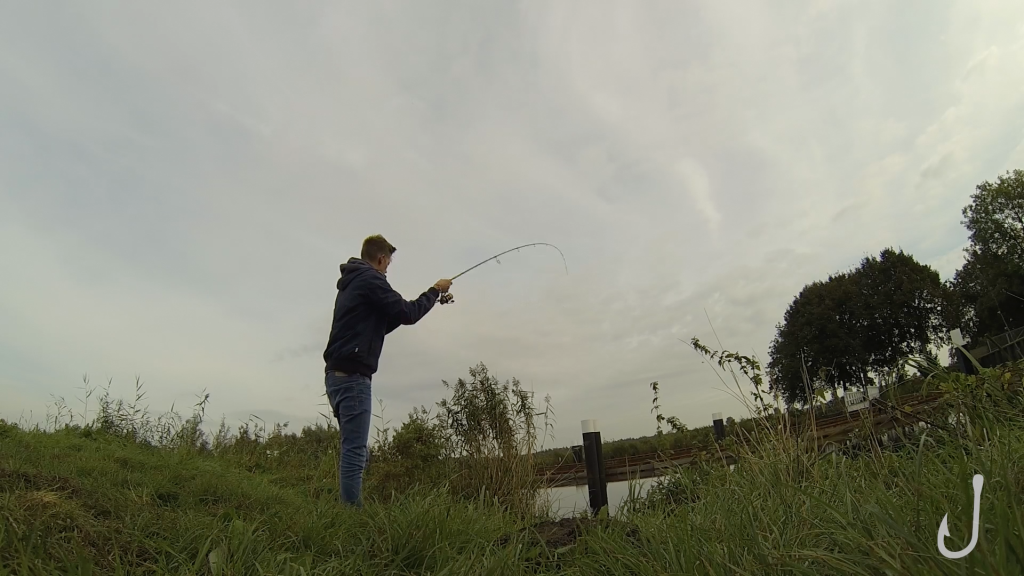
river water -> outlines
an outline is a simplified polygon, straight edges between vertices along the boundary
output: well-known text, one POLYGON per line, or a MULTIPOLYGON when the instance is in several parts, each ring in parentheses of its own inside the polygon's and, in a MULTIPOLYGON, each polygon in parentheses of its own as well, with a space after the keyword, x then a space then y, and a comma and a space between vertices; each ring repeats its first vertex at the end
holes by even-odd
MULTIPOLYGON (((546 506, 553 516, 560 518, 573 516, 585 512, 589 509, 589 494, 587 485, 577 486, 557 487, 544 489, 541 497, 547 501, 541 504, 546 506)), ((642 496, 646 493, 654 478, 607 483, 609 513, 614 515, 629 495, 631 483, 634 494, 642 496)))
MULTIPOLYGON (((559 518, 569 517, 587 511, 589 507, 589 491, 587 485, 577 486, 557 487, 544 489, 541 496, 542 500, 541 507, 551 511, 552 515, 559 518)), ((631 484, 634 496, 645 496, 655 478, 649 478, 636 480, 607 483, 609 514, 614 515, 620 508, 629 495, 631 484)), ((734 472, 736 464, 729 464, 729 470, 734 472)))

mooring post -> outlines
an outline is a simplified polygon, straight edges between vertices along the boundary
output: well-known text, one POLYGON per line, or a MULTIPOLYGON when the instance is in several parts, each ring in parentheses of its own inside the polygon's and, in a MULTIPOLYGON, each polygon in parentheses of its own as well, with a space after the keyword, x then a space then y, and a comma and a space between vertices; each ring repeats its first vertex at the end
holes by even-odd
POLYGON ((714 433, 716 441, 720 442, 725 439, 725 434, 724 423, 722 417, 722 413, 718 412, 713 413, 713 419, 714 433))
POLYGON ((590 419, 582 421, 584 459, 586 468, 590 507, 595 516, 608 504, 607 487, 603 457, 601 437, 596 420, 590 419))
POLYGON ((957 358, 957 366, 962 373, 969 375, 975 375, 977 372, 976 368, 964 352, 962 348, 967 344, 963 337, 960 329, 954 329, 949 334, 955 350, 955 354, 957 358))

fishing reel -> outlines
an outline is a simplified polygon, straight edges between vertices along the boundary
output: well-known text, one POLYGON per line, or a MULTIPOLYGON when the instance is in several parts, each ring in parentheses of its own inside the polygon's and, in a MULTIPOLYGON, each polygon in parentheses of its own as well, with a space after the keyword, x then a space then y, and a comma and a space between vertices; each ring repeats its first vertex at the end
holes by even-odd
POLYGON ((454 301, 453 295, 449 292, 440 295, 439 302, 442 305, 450 303, 454 301))

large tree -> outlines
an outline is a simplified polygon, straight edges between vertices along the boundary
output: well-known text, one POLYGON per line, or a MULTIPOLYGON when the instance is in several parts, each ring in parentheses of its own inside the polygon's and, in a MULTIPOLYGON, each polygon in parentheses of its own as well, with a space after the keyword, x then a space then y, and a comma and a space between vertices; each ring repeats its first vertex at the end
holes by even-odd
POLYGON ((907 355, 925 353, 943 328, 942 318, 943 286, 937 272, 902 251, 887 248, 877 257, 867 257, 853 271, 831 275, 827 281, 808 284, 788 308, 769 352, 770 359, 768 367, 774 389, 780 392, 789 404, 805 403, 809 400, 807 393, 825 389, 860 387, 892 376, 907 355))
POLYGON ((783 323, 777 325, 777 334, 770 348, 768 370, 772 389, 779 392, 788 404, 808 402, 808 393, 828 387, 834 394, 839 386, 846 388, 859 382, 866 359, 859 336, 863 329, 858 325, 862 316, 856 308, 860 303, 856 295, 856 283, 851 273, 832 274, 827 281, 816 281, 804 287, 786 311, 783 323))
POLYGON ((950 328, 960 328, 967 339, 973 343, 986 336, 992 336, 1024 325, 1024 170, 1018 169, 1000 176, 993 182, 984 182, 978 185, 969 205, 963 208, 963 224, 970 233, 965 262, 949 284, 950 291, 946 315, 946 321, 950 328))
POLYGON ((886 248, 877 258, 871 257, 864 259, 855 274, 858 286, 857 297, 861 300, 857 310, 861 315, 861 343, 867 357, 865 368, 879 377, 891 375, 905 357, 926 354, 933 342, 943 340, 944 326, 942 314, 945 292, 938 272, 926 265, 919 263, 910 254, 886 248))

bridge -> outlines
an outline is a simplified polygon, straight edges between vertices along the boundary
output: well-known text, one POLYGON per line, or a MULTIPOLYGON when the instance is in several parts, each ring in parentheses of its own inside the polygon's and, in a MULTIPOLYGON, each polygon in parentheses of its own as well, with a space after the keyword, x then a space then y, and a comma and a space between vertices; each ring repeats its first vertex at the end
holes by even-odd
MULTIPOLYGON (((851 413, 816 419, 812 430, 810 420, 794 429, 795 435, 806 438, 811 433, 816 436, 819 452, 830 452, 851 441, 855 432, 869 426, 877 436, 892 437, 900 431, 916 426, 926 421, 921 415, 937 405, 942 396, 939 392, 926 395, 910 395, 899 399, 898 408, 883 408, 884 403, 876 399, 868 408, 851 413)), ((605 460, 606 482, 613 482, 650 478, 662 475, 675 467, 693 465, 702 457, 706 460, 710 458, 725 465, 731 465, 737 463, 737 456, 726 451, 718 452, 713 446, 709 449, 690 447, 624 457, 605 460)), ((550 487, 587 485, 586 463, 571 462, 552 466, 538 467, 537 474, 550 487)))

